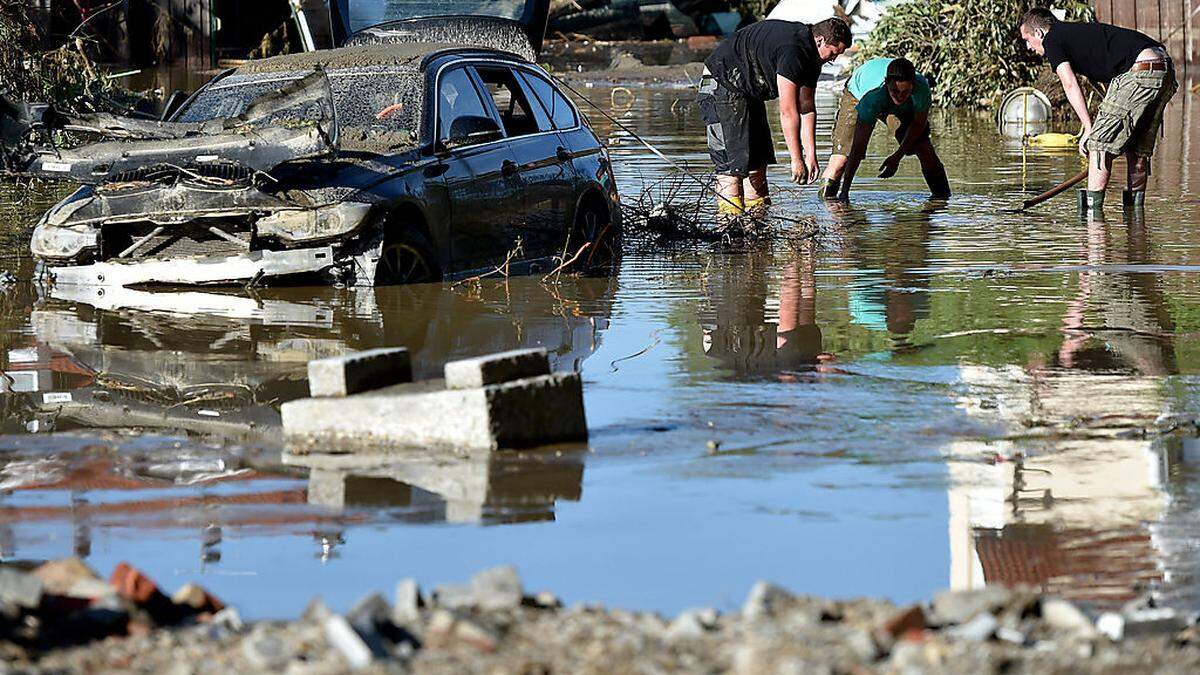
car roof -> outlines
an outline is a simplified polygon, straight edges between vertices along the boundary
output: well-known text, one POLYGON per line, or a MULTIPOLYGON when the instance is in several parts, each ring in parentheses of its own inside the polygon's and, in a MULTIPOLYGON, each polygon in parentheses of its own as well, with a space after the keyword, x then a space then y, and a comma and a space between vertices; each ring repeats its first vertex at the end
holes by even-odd
POLYGON ((460 44, 438 43, 379 43, 375 44, 358 44, 340 48, 290 54, 250 61, 237 68, 234 73, 238 75, 245 75, 303 71, 321 68, 332 70, 378 66, 388 66, 419 71, 427 59, 443 54, 457 53, 466 56, 484 56, 519 62, 524 62, 520 57, 506 52, 469 47, 460 44))

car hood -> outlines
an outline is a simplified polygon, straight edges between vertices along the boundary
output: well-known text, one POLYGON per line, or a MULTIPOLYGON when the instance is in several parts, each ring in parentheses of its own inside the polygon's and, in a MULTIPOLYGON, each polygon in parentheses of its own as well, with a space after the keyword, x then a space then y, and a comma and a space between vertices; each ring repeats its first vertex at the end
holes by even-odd
POLYGON ((396 42, 437 42, 496 49, 515 53, 535 61, 543 45, 549 14, 550 0, 330 0, 331 26, 335 47, 358 42, 388 40, 396 42))

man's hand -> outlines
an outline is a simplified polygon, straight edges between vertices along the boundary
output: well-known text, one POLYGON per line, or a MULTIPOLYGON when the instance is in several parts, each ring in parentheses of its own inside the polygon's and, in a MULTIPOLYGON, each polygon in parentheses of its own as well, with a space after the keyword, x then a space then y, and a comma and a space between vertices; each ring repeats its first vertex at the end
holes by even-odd
POLYGON ((881 164, 879 168, 879 178, 884 179, 891 178, 897 172, 902 156, 894 153, 886 158, 881 164))
POLYGON ((1086 158, 1089 154, 1086 144, 1092 134, 1092 129, 1085 129, 1081 135, 1078 145, 1078 148, 1080 155, 1086 158))
POLYGON ((791 165, 791 181, 798 185, 808 184, 808 166, 801 160, 793 158, 791 165))
POLYGON ((805 161, 805 165, 807 173, 805 184, 812 184, 818 181, 820 176, 821 170, 815 152, 806 153, 805 161))

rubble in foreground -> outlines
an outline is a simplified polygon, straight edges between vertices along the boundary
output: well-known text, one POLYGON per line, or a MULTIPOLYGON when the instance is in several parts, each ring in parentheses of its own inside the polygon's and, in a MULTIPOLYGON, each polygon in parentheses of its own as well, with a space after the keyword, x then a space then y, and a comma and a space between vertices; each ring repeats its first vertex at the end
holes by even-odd
POLYGON ((426 595, 413 579, 400 581, 390 601, 379 593, 369 595, 344 614, 337 614, 315 599, 298 621, 243 624, 236 612, 191 583, 168 599, 145 575, 122 563, 105 584, 81 560, 69 559, 33 566, 0 568, 1 652, 8 666, 26 672, 268 672, 313 673, 357 672, 484 673, 719 672, 746 673, 1037 672, 1196 672, 1200 667, 1200 634, 1195 617, 1145 601, 1095 617, 1067 601, 1026 590, 993 587, 971 592, 943 592, 927 603, 900 608, 879 600, 837 601, 798 596, 761 581, 751 591, 740 612, 724 614, 712 609, 690 609, 673 618, 583 605, 566 609, 550 593, 527 594, 513 568, 494 568, 475 575, 467 584, 437 587, 426 595))

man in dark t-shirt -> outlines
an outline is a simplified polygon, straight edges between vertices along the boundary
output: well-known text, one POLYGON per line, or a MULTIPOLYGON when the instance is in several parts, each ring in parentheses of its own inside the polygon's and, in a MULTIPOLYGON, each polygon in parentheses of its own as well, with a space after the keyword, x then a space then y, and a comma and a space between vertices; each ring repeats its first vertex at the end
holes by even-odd
POLYGON ((1128 188, 1123 202, 1128 206, 1143 206, 1150 165, 1165 107, 1178 89, 1173 65, 1162 44, 1139 32, 1102 23, 1075 23, 1059 21, 1047 9, 1034 9, 1025 14, 1020 26, 1021 35, 1030 50, 1045 57, 1060 79, 1068 99, 1084 126, 1079 145, 1080 152, 1089 158, 1088 209, 1094 216, 1102 215, 1104 196, 1110 177, 1112 164, 1117 155, 1126 155, 1128 167, 1128 188), (1094 82, 1109 84, 1096 117, 1092 119, 1077 79, 1080 73, 1094 82))
POLYGON ((755 215, 769 205, 766 168, 775 162, 774 146, 764 102, 780 98, 780 120, 791 161, 792 181, 813 183, 819 175, 815 143, 815 88, 822 66, 844 52, 852 42, 849 26, 836 17, 811 26, 799 22, 765 20, 739 30, 720 44, 707 60, 705 73, 701 80, 698 106, 707 128, 707 141, 718 178, 718 212, 728 217, 748 212, 755 215))

